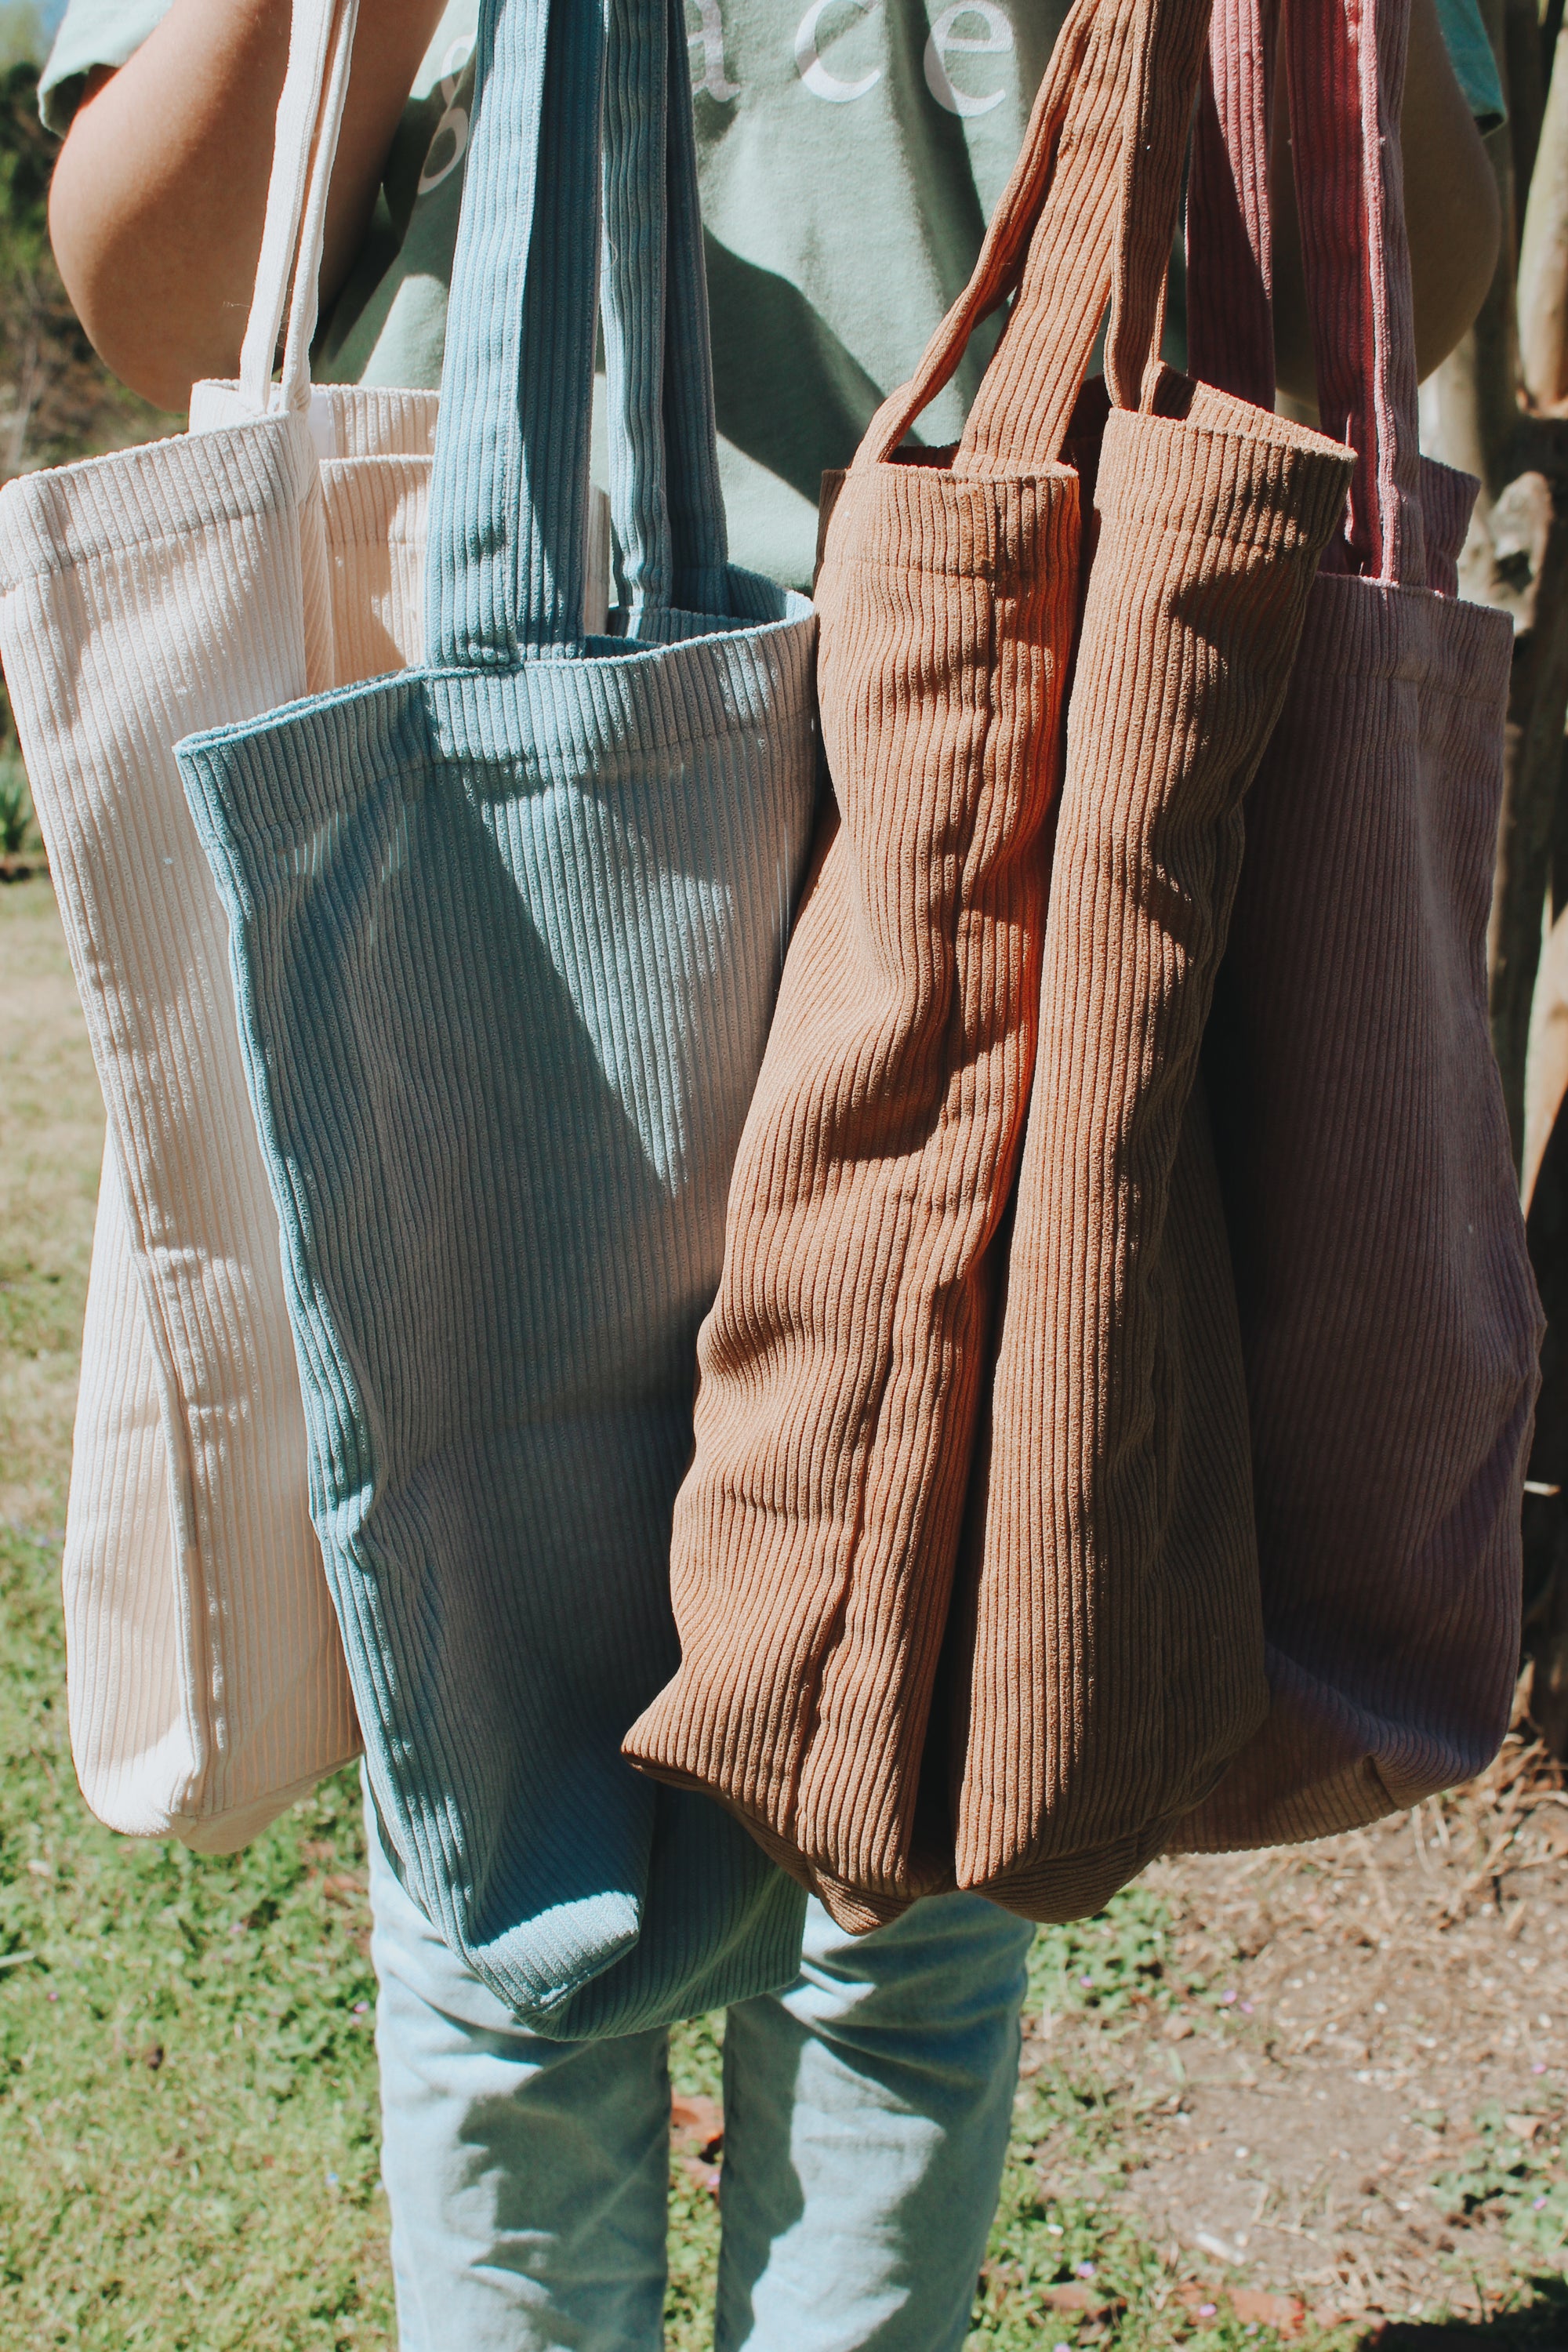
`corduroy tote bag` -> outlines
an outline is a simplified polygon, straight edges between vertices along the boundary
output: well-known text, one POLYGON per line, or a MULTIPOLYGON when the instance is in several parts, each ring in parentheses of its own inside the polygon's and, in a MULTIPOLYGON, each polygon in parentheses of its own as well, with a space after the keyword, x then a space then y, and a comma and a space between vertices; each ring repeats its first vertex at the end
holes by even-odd
MULTIPOLYGON (((819 685, 834 798, 824 817, 730 1197, 723 1282, 700 1340, 696 1458, 677 1507, 671 1563, 681 1670, 630 1733, 626 1752, 658 1779, 714 1789, 807 1884, 857 1874, 835 1818, 819 1832, 812 1810, 851 1815, 879 1768, 894 1776, 891 1870, 902 1885, 941 1885, 943 1858, 910 1863, 907 1813, 923 1738, 931 1634, 944 1617, 990 1313, 993 1244, 1013 1181, 1031 1070, 1048 856, 1045 826, 1060 772, 1062 709, 1079 598, 1081 492, 1074 467, 1058 461, 1110 280, 1116 177, 1133 46, 1133 10, 1115 0, 1078 0, 1058 38, 1021 152, 968 287, 910 381, 877 415, 848 476, 825 484, 819 685), (1036 336, 1055 370, 1039 391, 1041 460, 989 475, 900 447, 923 406, 948 382, 973 327, 1020 282, 1047 327, 1036 336), (862 1702, 849 1789, 816 1790, 822 1701, 842 1653, 858 1668, 868 1639, 879 1654, 862 1702)), ((832 1895, 837 1915, 862 1925, 861 1907, 832 1895)))
POLYGON ((1157 334, 1180 166, 1203 53, 1205 7, 1169 78, 1147 51, 1130 100, 1127 173, 1164 158, 1164 199, 1142 241, 1124 237, 1105 362, 1111 401, 1094 486, 1096 541, 1077 655, 1043 957, 1037 1063, 996 1329, 996 1358, 950 1643, 947 1755, 957 1880, 1033 1918, 1088 1914, 1143 1864, 1254 1729, 1266 1703, 1239 1333, 1198 1058, 1242 860, 1243 798, 1280 709, 1317 562, 1343 506, 1350 460, 1321 436, 1161 367, 1157 334))
MULTIPOLYGON (((1349 521, 1314 587, 1288 703, 1247 804, 1247 852, 1207 1053, 1246 1352, 1271 1707, 1267 1722, 1173 1843, 1205 1850, 1304 1839, 1349 1829, 1464 1780, 1486 1765, 1504 1734, 1520 1656, 1521 1506, 1541 1328, 1487 1020, 1485 954, 1511 646, 1507 617, 1456 598, 1455 564, 1475 484, 1417 456, 1414 341, 1398 141, 1408 0, 1354 9, 1341 0, 1290 0, 1284 25, 1321 415, 1359 453, 1349 521)), ((1263 50, 1250 15, 1228 0, 1215 54, 1232 166, 1217 174, 1215 235, 1258 256, 1250 293, 1232 268, 1226 304, 1211 319, 1200 244, 1192 284, 1204 362, 1243 373, 1268 352, 1264 100, 1245 90, 1263 50)))
POLYGON ((632 1735, 647 1768, 713 1786, 857 1927, 954 1878, 1043 1915, 1098 1907, 1248 1735, 1265 1706, 1239 1358, 1212 1161, 1175 1155, 1240 851, 1237 803, 1279 706, 1308 585, 1343 497, 1348 462, 1322 437, 1175 378, 1152 360, 1208 11, 1205 0, 1108 5, 1070 17, 973 283, 914 380, 876 419, 832 511, 819 583, 823 731, 841 818, 804 905, 732 1196, 726 1278, 702 1344, 696 1464, 678 1511, 674 1566, 682 1674, 632 1735), (1110 414, 1099 462, 1093 556, 1052 863, 1042 827, 1061 757, 1056 725, 1078 595, 1078 477, 1059 457, 1108 291, 1110 414), (979 313, 1014 277, 1033 232, 1016 299, 952 465, 893 453, 979 313), (939 1721, 931 1717, 991 1338, 995 1234, 1019 1169, 991 1420, 939 1721))
POLYGON ((226 969, 226 923, 186 809, 172 744, 192 726, 262 710, 334 675, 332 610, 306 372, 327 188, 347 72, 353 9, 302 0, 295 11, 243 387, 196 387, 193 413, 216 428, 16 480, 0 494, 0 646, 109 1116, 88 1307, 63 1575, 72 1752, 87 1801, 110 1826, 221 1851, 239 1844, 359 1745, 347 1674, 307 1505, 304 1424, 283 1296, 275 1219, 249 1114, 226 969), (290 272, 296 277, 280 405, 263 414, 290 272))
POLYGON ((374 1800, 406 1884, 447 1939, 522 2020, 557 2035, 621 2032, 760 1990, 797 1967, 803 1898, 719 1806, 643 1781, 618 1753, 624 1729, 676 1663, 667 1578, 671 1508, 689 1454, 696 1331, 719 1276, 729 1171, 762 1055, 816 797, 809 605, 727 564, 715 446, 684 25, 673 1, 616 0, 607 39, 598 0, 486 0, 432 489, 425 667, 180 746, 189 795, 228 909, 247 1073, 279 1215, 308 1411, 313 1510, 345 1633, 374 1800), (584 639, 581 621, 598 242, 601 87, 606 85, 605 312, 625 635, 584 639))

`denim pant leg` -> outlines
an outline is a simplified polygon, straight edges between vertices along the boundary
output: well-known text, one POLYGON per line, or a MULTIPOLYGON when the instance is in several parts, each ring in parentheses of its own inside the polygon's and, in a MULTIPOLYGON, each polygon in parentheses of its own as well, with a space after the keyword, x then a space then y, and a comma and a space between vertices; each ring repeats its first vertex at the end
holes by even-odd
POLYGON ((791 1988, 731 2008, 725 2038, 725 2139, 716 2352, 952 2352, 963 2342, 1005 2159, 1016 2082, 1029 1926, 977 1896, 950 1895, 921 1902, 893 1925, 858 1939, 841 1933, 817 1903, 808 1906, 803 1970, 791 1988))
POLYGON ((665 2288, 669 2095, 666 2034, 659 2030, 605 2042, 553 2042, 529 2032, 446 1947, 394 1874, 367 1802, 383 2129, 383 2172, 392 2212, 392 2249, 401 2352, 659 2352, 665 2288))

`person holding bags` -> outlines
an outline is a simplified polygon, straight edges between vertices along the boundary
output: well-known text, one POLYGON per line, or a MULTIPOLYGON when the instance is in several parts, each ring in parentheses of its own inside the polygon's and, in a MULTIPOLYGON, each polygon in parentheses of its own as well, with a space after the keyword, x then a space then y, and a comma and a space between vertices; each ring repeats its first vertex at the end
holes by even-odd
MULTIPOLYGON (((184 779, 232 922, 248 1077, 285 1236, 290 1313, 305 1373, 313 1497, 365 1731, 384 2130, 401 2338, 406 2350, 644 2352, 660 2338, 668 2113, 665 2020, 727 1999, 724 2234, 716 2337, 725 2352, 955 2352, 963 2337, 1007 2139, 1028 1927, 980 1897, 938 1894, 858 1941, 810 1906, 799 1974, 799 1897, 704 1798, 655 1793, 596 1747, 593 1675, 619 1643, 616 1737, 672 1666, 672 1639, 641 1549, 583 1646, 536 1606, 525 1620, 487 1617, 540 1524, 569 1540, 541 1561, 601 1567, 583 1531, 598 1481, 625 1528, 666 1522, 680 1469, 675 1369, 718 1278, 711 1213, 734 1142, 731 1073, 758 1051, 808 815, 796 745, 806 616, 726 562, 707 408, 687 56, 702 65, 700 107, 723 104, 724 58, 649 0, 615 7, 605 47, 592 6, 510 0, 484 10, 477 60, 447 57, 425 120, 463 160, 430 141, 402 227, 476 182, 452 296, 454 358, 443 395, 496 428, 438 449, 426 636, 447 688, 391 685, 210 733, 183 751, 184 779), (441 1293, 455 1252, 495 1250, 489 1277, 502 1315, 538 1313, 538 1289, 508 1288, 534 1227, 483 1227, 528 1126, 505 1127, 494 1070, 466 1086, 486 1008, 440 993, 473 939, 489 951, 524 903, 570 1003, 528 979, 583 1098, 596 1076, 603 1137, 584 1237, 608 1200, 637 1213, 611 1240, 627 1285, 678 1261, 687 1278, 671 1305, 583 1283, 605 1315, 551 1404, 637 1419, 634 1471, 618 1489, 600 1445, 547 1459, 556 1495, 510 1450, 531 1367, 503 1364, 483 1454, 443 1489, 447 1454, 493 1405, 463 1390, 459 1425, 438 1427, 442 1386, 479 1359, 441 1293), (386 1041, 445 1109, 435 1129, 465 1192, 400 1168, 410 1230, 382 1233, 388 1068, 349 1067, 321 1015, 389 999, 366 951, 376 922, 435 942, 433 1027, 386 1041), (583 305, 597 153, 582 143, 597 79, 605 85, 609 413, 625 635, 619 651, 582 633, 582 540, 592 305, 583 305), (605 744, 652 752, 636 789, 663 793, 638 843, 594 833, 605 744), (619 1007, 580 985, 592 954, 573 907, 619 905, 636 974, 619 1007), (590 1700, 517 1728, 507 1713, 540 1639, 590 1700), (561 374, 506 406, 522 317, 549 325, 561 374), (531 184, 554 278, 525 284, 522 227, 504 198, 531 184), (769 844, 767 904, 747 908, 714 803, 732 809, 743 865, 769 844), (540 877, 576 870, 554 931, 540 877), (419 1757, 426 1711, 450 1749, 433 1775, 419 1757), (539 794, 540 745, 562 746, 575 747, 539 794), (344 989, 319 1004, 322 957, 337 957, 344 989), (775 746, 753 779, 743 736, 775 746), (659 1055, 694 1034, 699 1066, 659 1055), (345 1147, 363 1156, 336 1198, 345 1147), (668 731, 701 698, 703 727, 668 731)), ((355 283, 371 156, 434 9, 387 8, 378 67, 350 81, 345 178, 326 217, 327 276, 355 283)), ((166 257, 169 304, 202 343, 237 263, 186 234, 166 257)), ((61 175, 56 232, 68 257, 115 246, 112 202, 94 206, 90 138, 61 175)), ((370 327, 446 326, 414 272, 342 326, 338 349, 365 351, 370 327)), ((1118 18, 1155 58, 1183 16, 1170 0, 1079 0, 1077 19, 1118 18)), ((925 285, 897 322, 912 362, 942 308, 925 285)), ((759 520, 743 552, 785 579, 805 568, 759 520)), ((206 59, 190 0, 176 0, 183 73, 206 59)), ((797 46, 791 69, 806 91, 832 68, 797 46)), ((576 1310, 566 1297, 544 1319, 552 1347, 576 1310)), ((953 401, 978 389, 983 346, 953 401)))

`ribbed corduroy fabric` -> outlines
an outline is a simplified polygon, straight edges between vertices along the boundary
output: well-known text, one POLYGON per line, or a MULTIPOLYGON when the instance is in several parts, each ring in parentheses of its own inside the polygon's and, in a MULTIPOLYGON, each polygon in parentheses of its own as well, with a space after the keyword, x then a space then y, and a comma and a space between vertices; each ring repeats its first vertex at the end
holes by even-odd
POLYGON ((1040 1916, 1093 1908, 1143 1860, 1254 1728, 1266 1706, 1240 1364, 1214 1168, 1194 1140, 1171 1218, 1166 1201, 1240 854, 1239 799, 1279 709, 1311 576, 1342 500, 1349 463, 1323 438, 1144 364, 1153 345, 1207 0, 1081 0, 1064 27, 1022 159, 968 289, 910 384, 877 418, 833 508, 819 580, 822 728, 837 803, 797 929, 731 1197, 725 1278, 702 1341, 695 1464, 677 1511, 673 1567, 682 1670, 635 1729, 628 1750, 653 1772, 716 1789, 855 1927, 953 1878, 1040 1916), (1060 452, 1109 290, 1111 413, 1099 461, 1093 553, 1051 863, 1045 821, 1062 761, 1058 724, 1079 589, 1079 479, 1060 452), (894 451, 1021 264, 1010 320, 951 465, 894 451), (991 1342, 999 1349, 937 1719, 931 1718, 991 1342), (996 1236, 1018 1171, 999 1335, 993 1332, 996 1236))
POLYGON ((227 977, 227 923, 191 823, 171 747, 193 725, 258 712, 335 675, 333 604, 352 641, 358 584, 335 599, 327 564, 316 456, 302 395, 321 218, 353 29, 352 12, 305 0, 296 10, 256 303, 265 366, 250 390, 197 386, 192 435, 12 482, 0 498, 0 646, 110 1119, 86 1325, 64 1570, 72 1751, 88 1802, 111 1826, 221 1851, 237 1845, 359 1745, 348 1677, 308 1509, 304 1423, 282 1290, 277 1225, 249 1111, 227 977), (301 257, 289 331, 289 399, 279 414, 259 415, 296 248, 301 257))
MULTIPOLYGON (((426 390, 330 385, 311 389, 307 417, 320 461, 319 476, 332 628, 331 685, 353 684, 421 662, 424 646, 424 586, 428 502, 439 395, 426 390)), ((588 633, 604 630, 610 571, 611 525, 607 498, 595 484, 589 493, 589 533, 584 585, 583 626, 588 633)), ((192 430, 207 430, 243 420, 251 413, 239 384, 214 383, 193 388, 192 430)))
MULTIPOLYGON (((325 677, 312 672, 311 686, 348 685, 400 669, 422 658, 424 564, 429 487, 439 396, 430 391, 332 385, 311 389, 307 420, 318 457, 326 561, 333 622, 332 662, 325 677)), ((241 422, 249 412, 247 394, 239 383, 206 383, 194 387, 191 420, 194 432, 241 422)))
POLYGON ((1239 1338, 1218 1186, 1194 1074, 1241 860, 1243 794, 1280 709, 1311 575, 1342 504, 1349 466, 1322 445, 1278 437, 1266 415, 1166 374, 1153 395, 1173 415, 1115 410, 1108 423, 1095 491, 1100 530, 1078 656, 1046 937, 1038 1055, 999 1322, 995 1373, 954 1631, 952 1745, 958 1878, 1032 1917, 1093 1911, 1149 1857, 1259 1722, 1266 1702, 1239 1338))
MULTIPOLYGON (((1286 17, 1294 140, 1323 412, 1360 453, 1349 524, 1314 587, 1285 711, 1247 803, 1246 858, 1207 1054, 1244 1335, 1271 1707, 1266 1723, 1173 1842, 1203 1850, 1319 1837, 1412 1804, 1480 1770, 1505 1732, 1520 1647, 1521 1491, 1531 1423, 1540 1324, 1488 1025, 1485 957, 1511 643, 1506 616, 1455 600, 1455 562, 1475 485, 1416 457, 1415 381, 1399 141, 1407 1, 1292 0, 1286 17)), ((1249 313, 1267 326, 1267 219, 1257 0, 1220 0, 1213 73, 1232 168, 1194 195, 1196 230, 1222 197, 1260 266, 1249 313)), ((1192 292, 1203 360, 1244 383, 1260 345, 1210 299, 1206 247, 1194 236, 1192 292)))
POLYGON ((63 1573, 72 1750, 87 1801, 110 1826, 222 1850, 239 1843, 358 1745, 349 1686, 307 1507, 303 1419, 281 1288, 276 1225, 248 1113, 226 976, 226 926, 189 819, 171 750, 192 713, 265 709, 308 677, 301 574, 315 464, 307 433, 281 418, 16 481, 0 499, 0 646, 109 1116, 108 1153, 94 1245, 63 1573))
POLYGON ((376 1805, 407 1884, 444 1937, 525 2021, 562 2036, 622 2032, 760 1990, 797 1967, 803 1897, 718 1805, 642 1780, 618 1753, 622 1733, 676 1663, 667 1578, 671 1509, 690 1450, 696 1330, 719 1278, 725 1191, 769 1023, 815 805, 810 607, 727 564, 713 430, 684 24, 665 0, 616 0, 606 40, 599 0, 486 0, 432 488, 425 669, 180 746, 188 792, 228 909, 247 1073, 282 1227, 309 1421, 313 1510, 343 1624, 376 1805), (605 337, 626 638, 581 635, 598 231, 600 84, 605 84, 605 337))

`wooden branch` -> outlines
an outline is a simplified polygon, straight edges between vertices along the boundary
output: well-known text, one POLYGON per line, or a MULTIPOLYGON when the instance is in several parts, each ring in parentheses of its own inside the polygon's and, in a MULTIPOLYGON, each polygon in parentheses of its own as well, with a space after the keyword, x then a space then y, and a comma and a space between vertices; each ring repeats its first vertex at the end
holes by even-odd
POLYGON ((1490 556, 1486 545, 1486 520, 1492 501, 1500 494, 1514 472, 1514 444, 1519 420, 1519 373, 1513 257, 1513 165, 1510 132, 1506 125, 1487 134, 1483 143, 1497 183, 1503 229, 1494 277, 1472 327, 1435 374, 1437 428, 1432 454, 1479 478, 1482 486, 1475 524, 1460 566, 1461 592, 1476 601, 1490 601, 1490 556))
POLYGON ((1491 567, 1489 601, 1511 612, 1516 632, 1505 740, 1505 776, 1489 945, 1490 1018, 1517 1168, 1523 1166, 1527 1055, 1549 875, 1552 821, 1562 772, 1564 723, 1568 716, 1568 423, 1541 422, 1521 443, 1518 455, 1532 457, 1495 501, 1487 519, 1485 542, 1491 567))
POLYGON ((1568 399, 1568 29, 1559 34, 1552 75, 1547 94, 1521 241, 1518 302, 1521 373, 1528 399, 1537 410, 1551 411, 1568 399))

